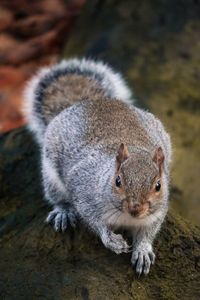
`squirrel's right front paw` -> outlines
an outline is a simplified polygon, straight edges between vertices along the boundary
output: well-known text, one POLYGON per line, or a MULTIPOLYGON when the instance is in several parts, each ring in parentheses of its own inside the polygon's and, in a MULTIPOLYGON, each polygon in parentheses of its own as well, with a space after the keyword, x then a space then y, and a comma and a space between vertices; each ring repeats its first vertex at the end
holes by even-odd
POLYGON ((124 252, 126 253, 130 251, 130 247, 127 243, 122 236, 123 235, 112 233, 114 232, 107 232, 107 233, 102 235, 101 237, 102 241, 104 244, 106 248, 108 248, 117 254, 123 253, 124 252))
POLYGON ((131 261, 132 265, 135 266, 137 272, 139 276, 143 273, 146 275, 149 273, 150 267, 155 261, 155 255, 150 244, 146 243, 148 244, 143 244, 139 247, 133 250, 131 261))
POLYGON ((46 219, 46 222, 49 223, 53 224, 54 226, 55 231, 63 231, 63 232, 67 229, 68 223, 72 226, 75 227, 76 223, 76 219, 75 215, 72 211, 63 209, 59 207, 57 207, 49 213, 46 219))

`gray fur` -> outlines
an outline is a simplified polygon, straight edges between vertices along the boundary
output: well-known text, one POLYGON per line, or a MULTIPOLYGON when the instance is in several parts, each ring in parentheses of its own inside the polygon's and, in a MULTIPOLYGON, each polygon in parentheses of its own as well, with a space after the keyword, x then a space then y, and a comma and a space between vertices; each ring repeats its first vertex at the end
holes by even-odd
MULTIPOLYGON (((47 123, 44 131, 35 133, 41 135, 39 139, 42 146, 42 169, 44 190, 47 199, 54 207, 47 218, 47 223, 53 223, 55 230, 66 230, 68 224, 74 225, 78 216, 88 227, 100 237, 104 245, 116 253, 129 252, 130 248, 122 236, 113 232, 116 227, 127 227, 133 234, 133 244, 132 263, 136 268, 136 272, 147 274, 155 259, 155 255, 152 248, 152 243, 163 221, 167 211, 168 202, 169 166, 171 159, 171 146, 169 137, 160 121, 151 114, 126 103, 126 99, 115 100, 114 92, 108 97, 111 88, 99 83, 99 93, 97 97, 92 90, 90 99, 84 99, 84 95, 80 94, 79 99, 74 100, 73 91, 71 91, 71 99, 66 99, 66 107, 47 123), (136 202, 143 205, 142 198, 144 194, 148 192, 151 187, 151 181, 147 180, 158 175, 157 165, 152 160, 153 154, 158 146, 162 147, 165 157, 162 175, 162 195, 157 202, 153 201, 149 207, 149 213, 141 218, 133 217, 123 206, 125 202, 133 206, 136 202), (116 164, 117 151, 121 143, 127 144, 131 156, 120 166, 120 171, 126 179, 126 192, 120 193, 116 192, 113 182, 117 173, 116 164)), ((35 119, 35 108, 30 113, 30 122, 36 122, 39 117, 39 124, 29 124, 33 128, 37 128, 42 119, 39 114, 35 119)), ((82 76, 88 76, 88 68, 91 73, 95 70, 95 63, 90 61, 86 73, 82 72, 82 76)), ((33 107, 45 102, 48 111, 48 98, 38 100, 38 97, 33 107)), ((51 73, 44 75, 54 78, 54 73, 60 66, 56 66, 48 71, 51 73)), ((66 79, 73 74, 66 72, 69 65, 66 61, 65 66, 66 79)), ((60 101, 63 107, 64 97, 60 101)), ((111 68, 109 75, 113 78, 111 68)), ((54 80, 55 86, 59 77, 54 80)), ((42 79, 38 82, 42 87, 42 79)), ((58 84, 58 89, 62 88, 58 84)), ((37 86, 33 88, 37 90, 37 86)))
POLYGON ((133 101, 131 92, 124 80, 119 73, 115 72, 107 65, 99 61, 97 62, 84 58, 80 60, 76 59, 64 60, 50 68, 42 68, 29 82, 25 91, 25 95, 26 101, 23 109, 28 119, 28 125, 30 130, 33 131, 40 145, 43 143, 43 137, 46 127, 50 120, 66 107, 71 106, 72 102, 79 101, 84 98, 88 98, 88 94, 94 98, 99 94, 99 96, 106 96, 120 99, 127 103, 131 103, 133 101), (72 93, 67 82, 71 80, 62 81, 63 77, 70 79, 74 76, 80 77, 79 80, 72 93), (81 83, 81 77, 90 81, 89 88, 86 84, 81 92, 77 93, 77 88, 79 85, 83 87, 81 83))

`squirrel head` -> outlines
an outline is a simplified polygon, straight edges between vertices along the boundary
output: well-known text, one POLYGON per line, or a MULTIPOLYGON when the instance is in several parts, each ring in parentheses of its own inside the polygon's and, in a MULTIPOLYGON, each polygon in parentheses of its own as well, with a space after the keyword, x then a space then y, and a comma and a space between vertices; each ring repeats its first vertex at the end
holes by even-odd
POLYGON ((128 148, 125 144, 121 144, 116 157, 116 171, 113 183, 113 192, 118 195, 118 199, 120 199, 120 206, 123 212, 128 212, 133 218, 143 218, 154 213, 162 204, 162 200, 163 190, 162 185, 163 181, 162 178, 164 158, 164 154, 161 146, 154 150, 154 153, 150 153, 145 149, 138 147, 133 147, 133 151, 129 154, 128 148))

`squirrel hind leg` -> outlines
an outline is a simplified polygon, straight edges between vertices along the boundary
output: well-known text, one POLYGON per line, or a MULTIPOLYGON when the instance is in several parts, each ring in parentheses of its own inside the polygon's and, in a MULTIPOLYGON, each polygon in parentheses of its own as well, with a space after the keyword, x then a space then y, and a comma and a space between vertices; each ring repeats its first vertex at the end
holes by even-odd
POLYGON ((73 227, 76 227, 77 215, 74 209, 70 206, 65 205, 67 206, 66 207, 62 206, 55 206, 52 211, 50 211, 46 219, 46 223, 52 224, 54 227, 55 231, 62 231, 62 232, 66 231, 67 228, 69 224, 70 225, 73 227))

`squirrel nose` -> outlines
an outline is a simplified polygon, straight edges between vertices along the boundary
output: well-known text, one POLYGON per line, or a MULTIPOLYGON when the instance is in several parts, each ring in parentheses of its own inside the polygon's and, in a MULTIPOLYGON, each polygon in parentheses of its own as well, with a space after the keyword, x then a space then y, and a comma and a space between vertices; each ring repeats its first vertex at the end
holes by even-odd
POLYGON ((138 203, 134 203, 136 204, 133 204, 130 210, 131 215, 134 216, 135 216, 139 215, 140 209, 140 204, 138 203))

